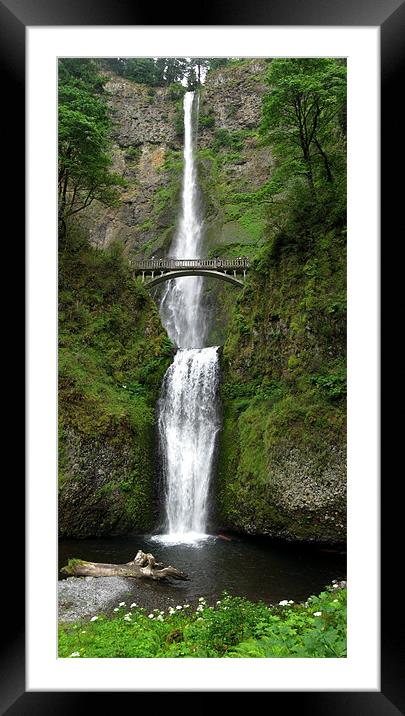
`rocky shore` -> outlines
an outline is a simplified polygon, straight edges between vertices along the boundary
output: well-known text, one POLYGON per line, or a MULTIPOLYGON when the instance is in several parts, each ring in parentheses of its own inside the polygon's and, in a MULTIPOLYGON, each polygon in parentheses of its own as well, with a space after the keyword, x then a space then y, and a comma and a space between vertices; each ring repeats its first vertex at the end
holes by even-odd
POLYGON ((71 622, 95 616, 101 613, 108 613, 113 611, 121 601, 127 604, 135 603, 149 611, 156 609, 166 609, 184 603, 184 599, 190 603, 199 601, 191 598, 185 593, 185 589, 181 586, 169 590, 175 593, 169 595, 167 587, 152 582, 116 577, 72 577, 58 581, 58 612, 59 622, 71 622))
MULTIPOLYGON (((122 602, 127 606, 134 605, 145 608, 149 613, 157 609, 166 610, 187 603, 191 606, 198 606, 200 598, 186 593, 181 584, 176 594, 169 594, 166 588, 162 585, 134 579, 115 577, 71 577, 58 582, 58 617, 60 623, 74 622, 80 620, 87 620, 102 613, 113 613, 122 602)), ((332 580, 332 589, 344 589, 347 585, 345 580, 332 580)), ((215 598, 206 597, 207 605, 215 605, 215 598)))

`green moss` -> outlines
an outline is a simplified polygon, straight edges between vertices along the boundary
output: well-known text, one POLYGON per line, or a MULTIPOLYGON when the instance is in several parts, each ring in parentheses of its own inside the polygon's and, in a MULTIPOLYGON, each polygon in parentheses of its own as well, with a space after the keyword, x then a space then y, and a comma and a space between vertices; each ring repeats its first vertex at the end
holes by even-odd
POLYGON ((156 307, 143 287, 133 280, 129 267, 119 248, 115 246, 105 253, 88 245, 80 235, 71 233, 60 256, 59 327, 59 415, 60 527, 63 534, 79 536, 129 530, 151 524, 152 497, 154 477, 154 410, 163 376, 172 359, 174 349, 160 323, 156 307), (72 490, 84 492, 75 516, 71 511, 72 490), (81 518, 81 509, 87 514, 81 518))
POLYGON ((341 497, 335 499, 328 486, 329 473, 341 468, 334 456, 345 450, 346 418, 345 393, 345 348, 346 342, 344 317, 345 273, 345 233, 335 230, 315 235, 311 253, 304 262, 299 250, 285 251, 275 263, 268 246, 254 259, 249 278, 232 311, 222 358, 223 385, 221 392, 223 408, 223 431, 220 437, 219 470, 217 489, 220 524, 250 532, 272 534, 300 539, 344 540, 344 528, 333 528, 333 521, 325 522, 323 511, 307 505, 289 510, 280 503, 280 494, 294 478, 294 461, 289 468, 288 455, 300 461, 299 470, 307 463, 309 484, 324 485, 333 519, 340 523, 344 518, 344 506, 341 497))
POLYGON ((131 163, 131 165, 136 165, 139 161, 142 151, 142 150, 141 146, 132 146, 125 149, 125 159, 131 163))
POLYGON ((75 568, 77 566, 85 566, 89 564, 89 562, 84 561, 80 559, 74 558, 72 558, 68 560, 68 565, 62 567, 60 571, 70 576, 74 574, 75 568))

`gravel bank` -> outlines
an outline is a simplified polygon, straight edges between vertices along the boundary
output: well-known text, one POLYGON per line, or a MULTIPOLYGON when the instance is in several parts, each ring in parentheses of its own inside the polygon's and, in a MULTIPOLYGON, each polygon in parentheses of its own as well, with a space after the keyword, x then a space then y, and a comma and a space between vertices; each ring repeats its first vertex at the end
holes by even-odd
POLYGON ((164 609, 184 603, 185 599, 189 604, 198 603, 196 599, 191 599, 185 595, 185 589, 170 589, 174 593, 170 594, 166 586, 146 580, 131 579, 116 577, 69 577, 58 582, 58 614, 60 622, 70 622, 82 619, 87 619, 102 612, 107 614, 123 600, 129 605, 134 602, 139 606, 151 611, 155 609, 164 609))

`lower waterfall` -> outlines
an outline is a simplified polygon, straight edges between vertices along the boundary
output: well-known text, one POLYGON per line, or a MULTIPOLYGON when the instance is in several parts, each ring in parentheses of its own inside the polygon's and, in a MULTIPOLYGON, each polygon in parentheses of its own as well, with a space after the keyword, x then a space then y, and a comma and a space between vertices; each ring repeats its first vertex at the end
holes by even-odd
POLYGON ((218 347, 179 350, 165 376, 158 408, 158 424, 160 448, 163 463, 166 521, 165 530, 167 541, 192 541, 204 536, 207 522, 209 487, 215 451, 216 436, 220 428, 220 419, 217 400, 218 374, 218 347))

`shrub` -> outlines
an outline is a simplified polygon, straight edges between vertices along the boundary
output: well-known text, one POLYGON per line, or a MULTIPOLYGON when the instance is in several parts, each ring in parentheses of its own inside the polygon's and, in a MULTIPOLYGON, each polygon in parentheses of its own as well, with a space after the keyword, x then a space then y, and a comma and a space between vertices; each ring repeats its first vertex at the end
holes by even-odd
POLYGON ((216 658, 220 657, 241 658, 318 657, 333 658, 346 656, 346 589, 329 587, 318 596, 310 597, 305 604, 295 604, 286 600, 275 606, 269 606, 225 593, 215 606, 209 606, 202 597, 197 608, 186 604, 164 611, 155 610, 150 613, 136 606, 119 605, 110 615, 101 615, 73 624, 61 624, 59 632, 59 653, 60 657, 109 658, 123 657, 180 658, 216 658))

